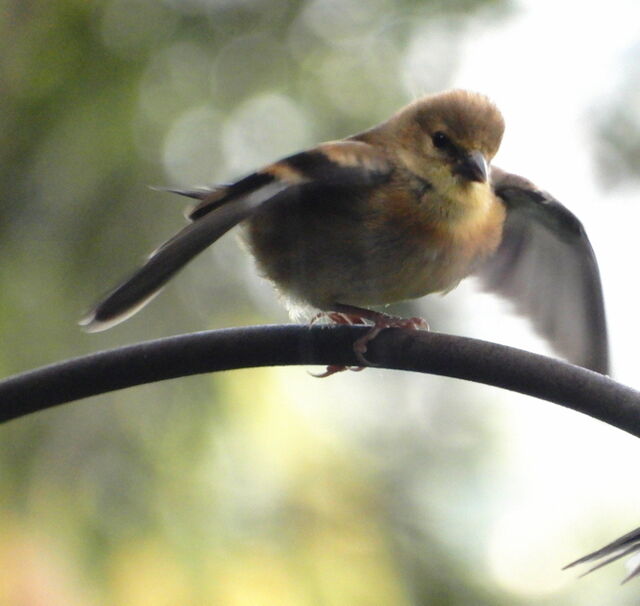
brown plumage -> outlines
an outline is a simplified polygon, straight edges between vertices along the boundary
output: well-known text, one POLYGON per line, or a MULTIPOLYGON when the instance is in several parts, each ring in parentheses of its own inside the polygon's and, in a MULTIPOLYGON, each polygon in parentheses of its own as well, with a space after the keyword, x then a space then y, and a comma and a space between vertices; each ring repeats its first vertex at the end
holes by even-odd
POLYGON ((485 96, 465 91, 455 90, 419 99, 371 130, 287 157, 231 184, 208 190, 176 191, 200 200, 189 215, 193 222, 157 250, 140 270, 108 295, 82 322, 90 330, 102 330, 124 319, 141 307, 187 262, 240 221, 245 224, 244 236, 261 270, 287 298, 325 311, 346 310, 357 316, 358 308, 380 305, 450 290, 469 274, 479 274, 488 288, 509 296, 559 352, 574 362, 605 373, 608 368, 606 327, 597 265, 581 224, 567 209, 523 179, 488 167, 500 145, 505 125, 499 111, 485 96))

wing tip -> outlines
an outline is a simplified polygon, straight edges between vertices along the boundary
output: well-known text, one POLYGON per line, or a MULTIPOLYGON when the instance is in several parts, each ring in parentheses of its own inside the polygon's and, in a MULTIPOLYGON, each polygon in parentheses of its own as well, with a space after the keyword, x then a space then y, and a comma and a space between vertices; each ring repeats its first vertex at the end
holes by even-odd
POLYGON ((97 320, 95 309, 90 311, 81 317, 77 324, 81 327, 83 331, 88 333, 99 332, 101 329, 100 325, 103 324, 97 320))
POLYGON ((96 333, 105 331, 119 324, 135 314, 142 305, 138 305, 122 313, 116 314, 110 314, 105 312, 102 308, 102 303, 83 316, 77 323, 85 333, 96 333))
POLYGON ((640 543, 637 539, 629 541, 629 535, 633 536, 639 531, 635 530, 611 543, 568 564, 561 569, 566 570, 577 565, 592 563, 591 567, 578 576, 581 578, 593 572, 627 556, 631 556, 627 563, 628 574, 621 580, 621 585, 640 575, 640 543))
POLYGON ((117 316, 113 318, 107 318, 101 319, 97 309, 93 309, 78 321, 78 324, 85 333, 92 333, 103 332, 125 320, 127 316, 117 316))
POLYGON ((602 338, 598 338, 597 342, 590 347, 588 351, 579 353, 572 356, 568 356, 569 361, 582 367, 605 376, 611 376, 611 365, 607 335, 602 338))
POLYGON ((135 303, 123 309, 110 311, 109 308, 116 305, 109 296, 83 316, 78 322, 78 324, 84 332, 91 333, 103 332, 123 322, 131 317, 158 295, 162 288, 160 287, 135 303))

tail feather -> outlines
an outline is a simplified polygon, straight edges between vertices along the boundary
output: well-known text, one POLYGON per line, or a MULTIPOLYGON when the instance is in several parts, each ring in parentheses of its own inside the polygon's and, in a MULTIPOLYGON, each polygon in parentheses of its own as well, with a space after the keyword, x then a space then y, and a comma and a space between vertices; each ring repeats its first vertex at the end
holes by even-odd
MULTIPOLYGON (((264 172, 254 172, 234 183, 217 187, 201 198, 201 201, 187 211, 187 218, 194 221, 200 218, 232 200, 236 199, 261 190, 273 183, 277 183, 276 178, 271 174, 264 172)), ((174 192, 194 198, 198 198, 194 190, 187 191, 176 191, 174 192)))

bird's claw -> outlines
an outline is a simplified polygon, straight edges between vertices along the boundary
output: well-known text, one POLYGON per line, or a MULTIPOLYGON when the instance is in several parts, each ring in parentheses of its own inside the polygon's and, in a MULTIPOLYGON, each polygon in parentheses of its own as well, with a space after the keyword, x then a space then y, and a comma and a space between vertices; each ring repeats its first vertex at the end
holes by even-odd
POLYGON ((373 323, 369 331, 355 341, 353 345, 353 350, 357 359, 363 366, 354 367, 343 365, 329 365, 324 373, 316 374, 311 373, 314 377, 324 378, 346 370, 360 371, 373 364, 363 355, 367 352, 369 342, 375 339, 382 330, 389 328, 399 328, 403 330, 429 330, 429 326, 425 319, 419 317, 405 318, 394 316, 371 310, 348 306, 340 305, 340 311, 319 312, 311 321, 312 325, 322 319, 327 318, 336 325, 365 325, 373 323))
POLYGON ((377 317, 373 318, 374 324, 372 328, 366 334, 355 341, 353 348, 357 359, 364 364, 371 365, 364 355, 367 350, 368 343, 375 339, 382 330, 389 328, 397 328, 408 331, 413 330, 429 330, 429 324, 422 318, 417 317, 407 318, 403 318, 375 312, 377 317))
POLYGON ((326 370, 321 373, 308 373, 312 376, 316 378, 326 378, 334 374, 349 370, 349 371, 358 372, 364 370, 364 366, 358 366, 336 365, 327 365, 326 370))

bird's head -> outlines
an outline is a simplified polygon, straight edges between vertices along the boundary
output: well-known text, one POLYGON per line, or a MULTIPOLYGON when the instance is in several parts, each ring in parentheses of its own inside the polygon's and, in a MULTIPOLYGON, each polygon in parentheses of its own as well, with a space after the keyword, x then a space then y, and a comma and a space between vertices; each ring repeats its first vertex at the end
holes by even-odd
POLYGON ((444 193, 451 190, 467 189, 471 184, 487 184, 489 177, 489 164, 497 152, 504 132, 504 121, 499 109, 486 97, 476 93, 460 90, 454 90, 423 97, 402 110, 391 119, 397 132, 396 145, 401 160, 413 172, 433 184, 435 188, 444 193))

